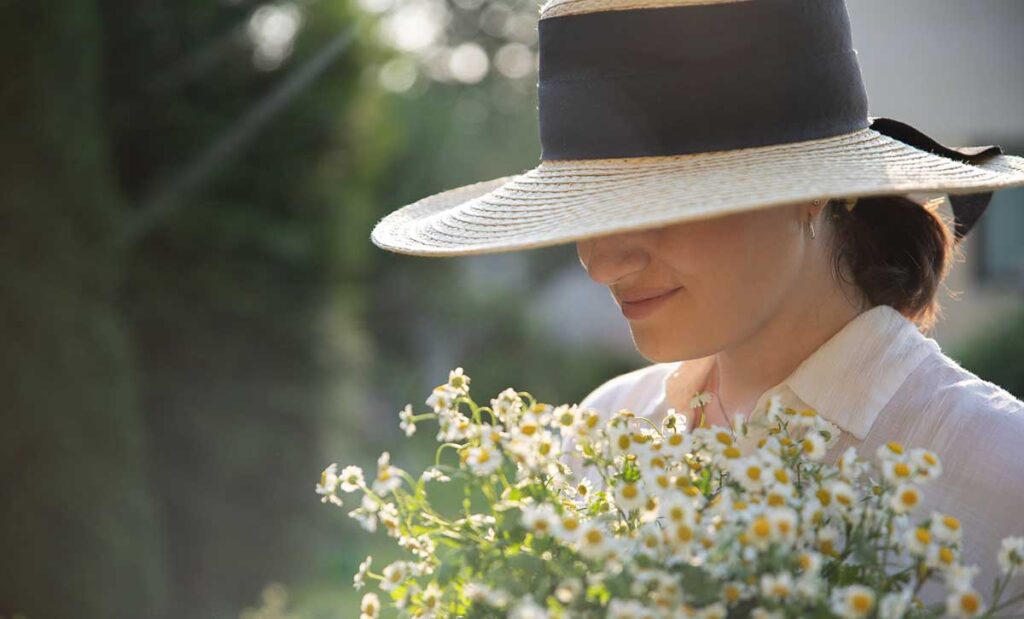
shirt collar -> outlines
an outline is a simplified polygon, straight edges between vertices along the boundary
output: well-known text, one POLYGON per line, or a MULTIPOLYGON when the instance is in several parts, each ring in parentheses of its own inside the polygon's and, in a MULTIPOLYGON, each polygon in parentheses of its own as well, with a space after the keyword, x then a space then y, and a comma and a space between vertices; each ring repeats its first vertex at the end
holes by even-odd
POLYGON ((928 354, 938 349, 937 343, 920 332, 915 324, 890 305, 878 305, 857 316, 801 363, 782 384, 788 385, 800 399, 827 419, 860 440, 864 439, 878 416, 910 374, 928 354))
MULTIPOLYGON (((879 414, 912 372, 926 356, 940 348, 934 340, 923 335, 914 323, 890 305, 878 305, 859 314, 809 356, 783 381, 763 394, 754 410, 764 410, 770 397, 788 386, 801 401, 831 422, 863 441, 879 414)), ((694 376, 705 376, 713 360, 714 355, 695 361, 694 376)))

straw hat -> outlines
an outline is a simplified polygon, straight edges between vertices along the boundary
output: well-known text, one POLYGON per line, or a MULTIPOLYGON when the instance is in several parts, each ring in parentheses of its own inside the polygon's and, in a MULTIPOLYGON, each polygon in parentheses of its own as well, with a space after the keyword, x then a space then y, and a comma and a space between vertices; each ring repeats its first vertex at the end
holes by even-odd
POLYGON ((371 242, 385 250, 411 255, 446 256, 494 253, 549 246, 620 231, 635 230, 815 199, 914 194, 948 195, 954 211, 958 241, 982 213, 994 190, 1024 185, 1024 158, 1003 155, 998 146, 954 148, 943 146, 904 122, 870 116, 844 0, 551 0, 539 9, 539 115, 542 152, 540 164, 528 171, 444 191, 399 208, 381 219, 371 232, 371 242))

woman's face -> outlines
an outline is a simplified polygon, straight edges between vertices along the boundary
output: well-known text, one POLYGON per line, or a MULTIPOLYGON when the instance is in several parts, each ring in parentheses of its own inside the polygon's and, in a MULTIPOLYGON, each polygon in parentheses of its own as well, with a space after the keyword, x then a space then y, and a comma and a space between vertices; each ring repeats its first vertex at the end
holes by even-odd
POLYGON ((628 320, 636 348, 653 363, 700 358, 718 352, 749 337, 782 306, 783 301, 800 302, 806 295, 809 264, 824 264, 820 255, 823 237, 820 231, 812 241, 807 233, 806 220, 810 204, 796 204, 756 210, 651 229, 618 233, 576 242, 580 261, 593 280, 608 287, 628 320), (648 297, 670 290, 676 290, 656 301, 632 305, 623 302, 637 296, 648 297))

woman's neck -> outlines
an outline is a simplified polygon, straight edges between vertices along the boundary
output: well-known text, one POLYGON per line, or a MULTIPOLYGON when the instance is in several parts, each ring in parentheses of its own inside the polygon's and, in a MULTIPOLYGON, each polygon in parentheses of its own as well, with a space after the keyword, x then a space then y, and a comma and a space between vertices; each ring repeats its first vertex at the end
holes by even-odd
POLYGON ((738 344, 717 353, 719 367, 718 396, 722 406, 731 419, 737 412, 749 416, 761 395, 784 380, 808 357, 852 320, 867 308, 866 304, 854 305, 841 295, 824 295, 808 302, 788 302, 753 334, 738 344))

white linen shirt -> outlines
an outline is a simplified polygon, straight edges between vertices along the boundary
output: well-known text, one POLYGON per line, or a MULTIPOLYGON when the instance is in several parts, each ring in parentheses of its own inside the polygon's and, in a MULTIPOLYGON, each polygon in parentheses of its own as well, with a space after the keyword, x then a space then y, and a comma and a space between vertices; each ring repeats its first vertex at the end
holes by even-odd
MULTIPOLYGON (((996 557, 1003 536, 1024 535, 1024 403, 1000 387, 978 377, 944 354, 935 340, 923 335, 915 324, 889 305, 878 305, 858 315, 810 355, 786 379, 760 396, 754 411, 764 411, 770 396, 779 394, 783 407, 812 408, 840 429, 839 437, 824 459, 832 465, 849 445, 877 471, 876 448, 889 441, 898 441, 908 448, 925 447, 937 453, 943 471, 939 477, 920 486, 924 500, 909 514, 913 523, 928 517, 932 510, 957 517, 962 523, 963 564, 980 567, 972 584, 990 605, 993 580, 1000 574, 996 557)), ((669 407, 669 385, 703 385, 715 355, 698 360, 654 364, 607 380, 581 401, 579 406, 612 413, 624 408, 659 422, 669 407)), ((946 589, 940 582, 929 582, 918 594, 926 604, 945 600, 946 589)), ((1002 597, 1004 601, 1024 589, 1024 578, 1013 578, 1002 597)), ((689 402, 690 393, 670 398, 673 403, 689 402)), ((689 405, 675 406, 681 413, 689 405)), ((1019 613, 1024 604, 1011 607, 1019 613)), ((1008 608, 996 614, 1012 614, 1008 608)))

